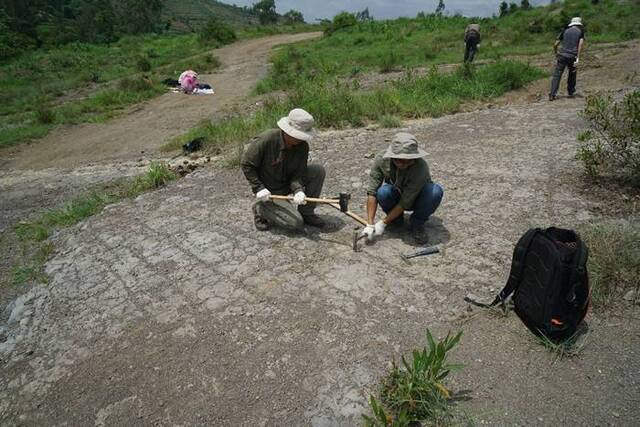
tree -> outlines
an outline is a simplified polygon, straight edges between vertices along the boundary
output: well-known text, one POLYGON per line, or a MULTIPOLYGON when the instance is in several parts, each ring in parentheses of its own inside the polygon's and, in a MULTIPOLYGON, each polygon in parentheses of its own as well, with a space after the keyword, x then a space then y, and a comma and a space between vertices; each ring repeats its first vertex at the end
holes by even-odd
POLYGON ((287 24, 291 24, 304 23, 304 19, 303 14, 299 11, 295 10, 291 9, 293 10, 290 10, 284 14, 285 21, 287 24))
POLYGON ((445 7, 444 0, 439 0, 439 2, 436 8, 435 13, 437 15, 442 15, 445 9, 445 7))
POLYGON ((365 22, 372 21, 373 19, 370 14, 368 7, 363 10, 364 11, 358 12, 356 14, 356 19, 360 22, 365 22))
POLYGON ((278 16, 276 12, 275 0, 262 0, 253 5, 253 10, 258 16, 260 24, 264 25, 273 24, 277 22, 278 16))
POLYGON ((529 0, 521 0, 520 8, 524 10, 532 9, 531 8, 531 6, 529 0))
POLYGON ((519 8, 517 4, 515 3, 510 3, 509 8, 509 12, 510 14, 516 12, 519 8))
POLYGON ((506 1, 502 1, 499 7, 499 16, 501 17, 506 16, 509 12, 509 6, 506 1))

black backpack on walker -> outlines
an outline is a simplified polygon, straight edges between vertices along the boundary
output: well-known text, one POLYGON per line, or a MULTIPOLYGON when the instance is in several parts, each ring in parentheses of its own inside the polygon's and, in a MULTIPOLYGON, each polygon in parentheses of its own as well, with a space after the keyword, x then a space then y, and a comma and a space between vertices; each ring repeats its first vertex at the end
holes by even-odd
POLYGON ((483 307, 491 307, 503 302, 513 293, 514 310, 527 327, 536 335, 543 335, 554 341, 565 339, 573 335, 586 315, 589 307, 590 295, 587 267, 588 249, 575 231, 551 227, 546 229, 537 228, 528 230, 519 240, 515 248, 509 278, 506 285, 491 304, 482 304, 465 297, 466 302, 483 307))

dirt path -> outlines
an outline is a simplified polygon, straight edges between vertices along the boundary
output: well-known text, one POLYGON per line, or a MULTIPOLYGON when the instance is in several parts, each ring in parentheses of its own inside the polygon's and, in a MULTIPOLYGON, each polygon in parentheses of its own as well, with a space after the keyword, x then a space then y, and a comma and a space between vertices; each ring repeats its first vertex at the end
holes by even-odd
MULTIPOLYGON (((57 253, 47 265, 50 285, 35 287, 8 307, 0 333, 0 424, 143 425, 359 425, 369 392, 373 392, 389 361, 423 344, 427 326, 440 335, 462 326, 466 334, 452 358, 467 365, 454 379, 454 391, 465 391, 470 400, 457 403, 475 424, 520 425, 633 425, 640 417, 640 314, 629 306, 615 317, 589 315, 590 344, 580 358, 555 362, 513 315, 503 320, 480 314, 465 324, 466 307, 462 299, 468 292, 488 300, 506 280, 514 241, 531 225, 575 226, 599 217, 613 195, 585 184, 575 157, 576 135, 585 125, 578 116, 584 99, 564 99, 505 106, 409 123, 406 129, 425 142, 433 177, 445 187, 444 203, 429 223, 431 244, 442 244, 445 252, 405 264, 398 255, 413 249, 402 234, 391 233, 359 254, 351 250, 352 223, 330 210, 323 212, 334 227, 320 234, 312 229, 299 236, 254 231, 251 215, 252 196, 239 170, 204 168, 165 189, 108 207, 103 213, 54 236, 57 253)), ((370 128, 322 133, 312 146, 311 157, 327 166, 326 195, 350 189, 355 207, 363 205, 368 154, 384 148, 395 131, 370 128)), ((616 65, 630 72, 638 69, 638 48, 614 59, 616 65)), ((581 73, 579 82, 586 86, 602 81, 598 68, 581 73)), ((630 88, 612 75, 605 85, 610 89, 630 88)))
POLYGON ((143 153, 147 157, 153 156, 161 145, 196 125, 201 120, 213 117, 221 111, 230 109, 247 95, 252 87, 266 71, 268 56, 274 46, 318 37, 321 33, 305 33, 280 35, 240 42, 212 51, 222 62, 221 70, 214 74, 201 76, 201 81, 211 83, 217 93, 213 96, 189 96, 173 93, 169 93, 132 108, 129 112, 104 124, 88 124, 60 127, 43 139, 29 146, 23 146, 14 153, 4 153, 11 158, 4 162, 3 169, 73 168, 99 162, 110 162, 135 159, 143 153))

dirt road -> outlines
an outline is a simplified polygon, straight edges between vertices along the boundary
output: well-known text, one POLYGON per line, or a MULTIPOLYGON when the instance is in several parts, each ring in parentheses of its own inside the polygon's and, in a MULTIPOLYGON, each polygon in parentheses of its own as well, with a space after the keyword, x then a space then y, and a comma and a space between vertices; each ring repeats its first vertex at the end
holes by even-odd
MULTIPOLYGON (((50 285, 35 287, 8 307, 0 337, 0 424, 143 425, 358 425, 367 400, 390 361, 423 344, 425 327, 440 335, 462 326, 466 334, 452 359, 467 365, 453 380, 453 389, 468 396, 456 405, 472 422, 502 425, 633 425, 640 417, 640 341, 638 313, 628 306, 618 317, 593 314, 589 316, 590 344, 580 358, 555 362, 513 315, 503 320, 481 315, 463 324, 467 311, 462 299, 468 292, 489 300, 507 278, 513 245, 522 232, 534 224, 574 227, 599 217, 613 195, 585 184, 575 157, 576 135, 585 125, 578 116, 584 99, 564 99, 505 106, 409 123, 406 128, 424 142, 433 177, 446 189, 443 204, 429 223, 430 243, 443 245, 444 253, 406 263, 398 255, 411 250, 404 233, 393 233, 358 254, 350 249, 353 224, 332 210, 322 211, 333 227, 321 233, 309 228, 304 235, 290 236, 275 232, 255 232, 251 215, 252 196, 239 170, 204 168, 165 189, 120 203, 54 237, 57 253, 46 266, 50 285)), ((363 205, 368 155, 384 148, 395 131, 370 128, 322 133, 312 146, 311 158, 327 166, 326 195, 350 190, 355 208, 363 205)), ((635 47, 612 62, 631 72, 638 68, 639 49, 635 47)), ((598 68, 581 73, 582 85, 602 80, 598 68)), ((628 80, 607 79, 609 89, 629 88, 628 80)))
POLYGON ((73 168, 99 162, 130 161, 140 156, 143 151, 146 158, 156 154, 159 147, 174 137, 183 133, 204 119, 212 119, 219 111, 229 110, 246 97, 254 84, 266 73, 268 56, 274 46, 319 37, 322 33, 305 33, 280 35, 240 42, 212 51, 222 62, 222 68, 214 74, 200 76, 201 81, 210 83, 216 91, 215 96, 189 96, 181 94, 169 93, 132 108, 129 112, 104 124, 88 124, 60 127, 44 138, 29 146, 23 146, 3 165, 3 169, 16 169, 73 168))

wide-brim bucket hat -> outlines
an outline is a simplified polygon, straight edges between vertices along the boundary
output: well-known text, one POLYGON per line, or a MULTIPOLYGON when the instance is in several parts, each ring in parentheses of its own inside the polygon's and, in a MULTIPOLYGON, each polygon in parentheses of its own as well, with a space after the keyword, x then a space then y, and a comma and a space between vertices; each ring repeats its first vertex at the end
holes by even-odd
POLYGON ((415 136, 409 133, 401 132, 394 136, 390 145, 383 156, 384 158, 401 159, 415 159, 422 158, 428 155, 428 153, 419 148, 417 140, 415 136))
POLYGON ((299 140, 306 141, 311 141, 316 136, 316 132, 313 128, 315 122, 311 114, 304 110, 299 108, 297 108, 290 111, 289 115, 280 119, 277 124, 280 129, 290 136, 299 140))
POLYGON ((574 26, 578 26, 576 25, 583 26, 582 21, 580 17, 573 17, 571 21, 569 25, 568 25, 569 27, 574 26))

